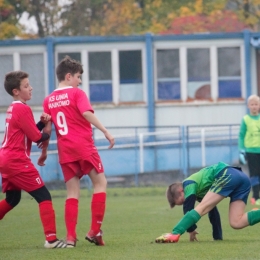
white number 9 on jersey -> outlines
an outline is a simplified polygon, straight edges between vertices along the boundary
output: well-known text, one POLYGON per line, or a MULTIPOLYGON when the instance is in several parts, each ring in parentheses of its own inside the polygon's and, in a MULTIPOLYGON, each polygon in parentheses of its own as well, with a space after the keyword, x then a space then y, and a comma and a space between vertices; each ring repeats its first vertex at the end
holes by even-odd
POLYGON ((56 117, 57 119, 57 124, 59 128, 58 132, 62 135, 67 135, 68 133, 68 128, 65 116, 63 112, 58 112, 56 117))

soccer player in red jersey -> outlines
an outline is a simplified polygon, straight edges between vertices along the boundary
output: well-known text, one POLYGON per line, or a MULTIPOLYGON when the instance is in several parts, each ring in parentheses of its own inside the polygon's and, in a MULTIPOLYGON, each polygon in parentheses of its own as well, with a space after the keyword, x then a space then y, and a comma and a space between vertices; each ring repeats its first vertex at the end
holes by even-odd
MULTIPOLYGON (((13 97, 13 101, 7 110, 5 125, 6 126, 4 139, 0 151, 0 169, 2 180, 2 191, 6 194, 6 198, 0 202, 0 220, 21 201, 21 189, 27 192, 39 203, 39 212, 45 236, 46 241, 44 245, 45 248, 65 248, 67 244, 57 239, 56 232, 55 214, 52 203, 51 196, 39 174, 29 157, 31 148, 32 141, 38 143, 48 140, 50 136, 45 133, 41 133, 39 129, 41 129, 46 125, 40 122, 36 125, 34 119, 31 109, 25 102, 30 100, 32 95, 32 88, 30 85, 27 73, 22 71, 14 71, 6 74, 4 85, 6 91, 13 97)), ((49 116, 43 115, 42 121, 49 116)))
MULTIPOLYGON (((82 176, 88 174, 92 182, 94 190, 91 205, 91 212, 92 218, 90 230, 86 235, 85 239, 100 246, 104 245, 101 227, 105 212, 106 196, 106 189, 107 183, 101 159, 95 146, 92 136, 92 125, 102 131, 110 144, 109 149, 114 146, 114 138, 95 116, 94 111, 85 92, 78 88, 81 82, 81 75, 83 71, 82 65, 68 56, 66 56, 58 65, 56 69, 56 73, 59 83, 58 88, 45 98, 43 104, 44 112, 51 115, 55 128, 57 137, 59 160, 63 173, 67 190, 67 197, 65 205, 65 222, 67 230, 67 244, 72 247, 76 245, 77 236, 76 233, 76 227, 78 216, 78 203, 80 192, 80 180, 82 176)), ((42 154, 38 161, 38 165, 43 165, 47 155, 47 150, 46 145, 42 150, 42 154)), ((46 126, 45 131, 50 134, 51 129, 50 124, 46 126)))

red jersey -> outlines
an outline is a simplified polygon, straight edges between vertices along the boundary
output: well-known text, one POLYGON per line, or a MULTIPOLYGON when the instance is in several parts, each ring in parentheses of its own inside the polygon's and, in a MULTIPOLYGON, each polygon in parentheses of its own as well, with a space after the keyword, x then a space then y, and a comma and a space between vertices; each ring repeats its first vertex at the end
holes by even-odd
POLYGON ((6 126, 4 139, 0 151, 0 172, 2 169, 2 176, 5 177, 6 173, 10 170, 14 175, 17 168, 16 172, 19 173, 23 164, 27 164, 31 161, 29 157, 31 148, 32 141, 36 142, 41 139, 42 134, 41 133, 36 126, 31 108, 26 104, 19 101, 13 101, 7 110, 5 125, 6 126))
POLYGON ((48 96, 43 101, 44 112, 50 114, 52 122, 54 123, 57 137, 57 141, 59 157, 59 161, 61 164, 75 161, 85 159, 96 150, 93 139, 93 136, 91 124, 83 117, 83 112, 89 111, 94 112, 88 98, 82 89, 70 87, 63 87, 55 90, 48 96))

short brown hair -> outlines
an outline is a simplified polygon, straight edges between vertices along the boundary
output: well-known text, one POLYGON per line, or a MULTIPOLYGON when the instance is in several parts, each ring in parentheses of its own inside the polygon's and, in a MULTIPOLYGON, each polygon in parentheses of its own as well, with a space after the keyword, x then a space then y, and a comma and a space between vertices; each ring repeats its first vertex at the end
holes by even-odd
POLYGON ((20 85, 22 80, 29 77, 29 74, 23 71, 14 71, 7 73, 5 76, 4 86, 6 91, 9 95, 13 96, 13 90, 16 89, 20 90, 20 85))
POLYGON ((65 76, 67 73, 71 73, 73 75, 77 73, 83 74, 83 69, 82 64, 78 61, 75 60, 71 58, 67 55, 64 57, 65 58, 61 60, 56 69, 56 75, 59 82, 65 80, 65 76))
POLYGON ((173 183, 167 188, 166 193, 166 197, 168 201, 171 208, 173 208, 175 205, 175 199, 179 197, 180 193, 179 194, 179 189, 177 188, 182 187, 182 183, 178 182, 177 183, 173 183))

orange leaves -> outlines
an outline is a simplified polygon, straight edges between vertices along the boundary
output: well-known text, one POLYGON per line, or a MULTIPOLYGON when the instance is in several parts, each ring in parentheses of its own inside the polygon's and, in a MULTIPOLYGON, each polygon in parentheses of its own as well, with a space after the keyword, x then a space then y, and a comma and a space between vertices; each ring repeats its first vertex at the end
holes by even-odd
POLYGON ((166 31, 162 32, 162 34, 170 34, 168 33, 179 34, 199 33, 206 32, 236 32, 241 31, 246 28, 246 24, 240 21, 237 16, 235 12, 229 11, 225 11, 218 10, 212 12, 208 15, 201 14, 193 15, 182 17, 178 17, 174 19, 172 23, 170 28, 166 31))

